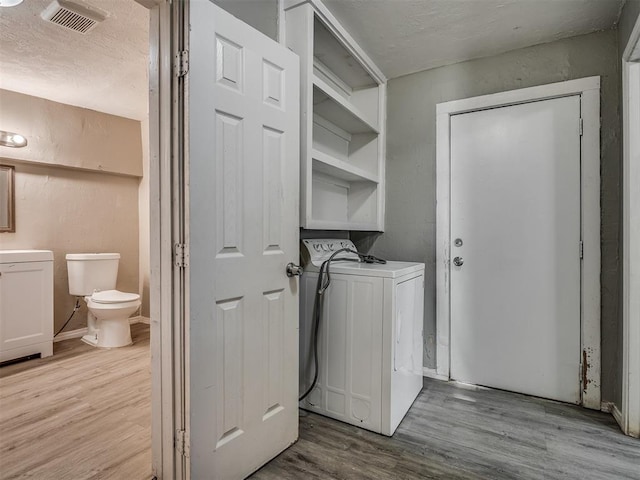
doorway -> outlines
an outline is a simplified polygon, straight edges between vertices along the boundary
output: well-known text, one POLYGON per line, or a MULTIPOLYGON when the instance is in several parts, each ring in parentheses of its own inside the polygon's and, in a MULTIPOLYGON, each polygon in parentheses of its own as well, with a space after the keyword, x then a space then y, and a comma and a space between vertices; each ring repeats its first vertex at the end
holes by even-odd
MULTIPOLYGON (((149 86, 146 75, 149 44, 146 26, 150 14, 132 0, 111 2, 82 2, 88 7, 104 10, 103 18, 88 35, 47 21, 39 16, 51 1, 24 2, 2 12, 6 33, 21 50, 20 68, 3 70, 26 75, 17 90, 3 84, 22 105, 29 104, 34 108, 22 110, 31 117, 27 123, 28 147, 11 153, 21 175, 21 215, 14 247, 6 236, 2 237, 3 248, 41 248, 55 251, 54 293, 57 312, 55 326, 66 339, 59 344, 61 354, 51 358, 65 362, 64 356, 88 356, 86 362, 78 361, 79 372, 75 381, 72 373, 68 374, 74 397, 69 399, 58 395, 39 395, 64 423, 56 438, 50 435, 38 436, 51 447, 58 449, 51 461, 72 468, 75 462, 65 461, 64 454, 78 454, 86 460, 78 468, 103 468, 97 462, 91 466, 92 455, 81 453, 90 449, 91 441, 100 444, 102 434, 118 440, 127 454, 141 453, 147 473, 151 473, 150 449, 149 330, 157 331, 158 323, 156 318, 151 326, 133 325, 134 346, 126 351, 138 350, 141 357, 130 361, 121 349, 108 352, 87 347, 80 340, 86 316, 85 302, 63 331, 63 326, 74 309, 75 298, 69 294, 65 254, 92 251, 121 252, 117 289, 128 292, 142 292, 145 299, 149 298, 142 251, 149 249, 148 222, 142 218, 149 208, 149 194, 143 183, 148 185, 149 171, 140 166, 148 140, 147 101, 149 86), (101 431, 91 430, 89 415, 105 416, 123 415, 115 421, 122 428, 119 433, 102 423, 101 431), (22 32, 32 38, 42 38, 44 45, 28 54, 28 44, 15 36, 22 32), (88 401, 79 399, 84 388, 109 407, 101 411, 88 401), (122 59, 133 62, 141 59, 135 68, 109 68, 107 60, 122 59), (69 71, 70 79, 51 69, 48 74, 38 74, 37 68, 49 69, 54 62, 60 62, 60 70, 69 71), (91 360, 97 355, 110 358, 121 366, 100 366, 91 360), (79 385, 89 371, 95 371, 93 389, 79 385), (140 402, 133 415, 124 414, 123 405, 132 405, 134 397, 140 402), (85 75, 95 68, 102 82, 90 82, 85 75), (116 48, 112 42, 136 41, 136 49, 127 44, 116 48), (95 103, 86 103, 78 97, 90 89, 89 96, 95 103), (134 381, 134 362, 145 382, 134 381), (135 448, 127 448, 121 438, 132 440, 135 434, 135 448), (139 425, 125 433, 125 426, 137 421, 139 425), (66 427, 75 427, 77 434, 64 433, 66 427), (39 219, 50 217, 53 228, 39 219), (118 75, 127 75, 128 82, 118 81, 118 75), (77 414, 79 405, 85 407, 82 417, 77 414), (19 21, 28 21, 29 28, 20 27, 19 21), (129 387, 122 381, 126 376, 133 386, 129 387), (144 339, 135 334, 144 328, 144 339), (111 145, 125 145, 119 150, 112 149, 111 145), (131 155, 118 154, 126 149, 131 155), (36 231, 32 240, 26 236, 36 231), (147 362, 140 368, 139 359, 147 362)), ((41 380, 63 391, 64 385, 58 378, 41 376, 41 380)), ((44 465, 45 449, 29 443, 40 454, 30 459, 44 465)), ((66 369, 48 368, 55 376, 66 369)), ((40 409, 40 418, 54 417, 40 409)), ((82 477, 69 471, 68 476, 82 477)))
POLYGON ((439 104, 437 120, 438 143, 437 154, 437 374, 453 379, 557 399, 600 409, 600 336, 599 141, 599 77, 594 77, 439 104), (554 128, 567 129, 573 139, 554 146, 561 157, 571 156, 571 162, 540 161, 539 154, 549 149, 538 139, 531 141, 545 129, 552 132, 554 128), (505 139, 516 135, 518 144, 510 150, 505 139), (545 378, 562 365, 562 378, 545 378), (557 386, 569 378, 569 387, 561 393, 557 386), (540 370, 538 380, 528 379, 527 374, 540 370), (557 258, 572 255, 566 266, 557 258), (540 361, 549 362, 540 369, 540 361), (551 278, 556 285, 546 285, 551 278), (546 198, 545 193, 559 198, 546 198))

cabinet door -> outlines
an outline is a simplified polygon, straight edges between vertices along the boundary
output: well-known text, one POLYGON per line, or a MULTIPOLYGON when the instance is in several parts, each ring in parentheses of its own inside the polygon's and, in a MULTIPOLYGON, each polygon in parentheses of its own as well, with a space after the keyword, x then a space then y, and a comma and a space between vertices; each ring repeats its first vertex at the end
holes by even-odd
POLYGON ((22 348, 45 342, 51 342, 53 327, 53 301, 52 262, 26 262, 20 263, 0 264, 0 349, 2 361, 35 353, 22 348), (22 349, 16 357, 7 356, 5 352, 17 349, 22 349))

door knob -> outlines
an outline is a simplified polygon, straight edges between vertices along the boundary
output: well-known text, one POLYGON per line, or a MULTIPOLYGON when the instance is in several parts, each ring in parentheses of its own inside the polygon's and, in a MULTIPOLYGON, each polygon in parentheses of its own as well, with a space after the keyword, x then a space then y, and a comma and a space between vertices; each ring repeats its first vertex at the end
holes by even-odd
POLYGON ((462 266, 464 262, 462 257, 455 257, 453 260, 453 264, 458 267, 462 266))
POLYGON ((286 269, 286 273, 288 277, 301 276, 303 273, 303 268, 290 262, 290 263, 287 264, 286 269))

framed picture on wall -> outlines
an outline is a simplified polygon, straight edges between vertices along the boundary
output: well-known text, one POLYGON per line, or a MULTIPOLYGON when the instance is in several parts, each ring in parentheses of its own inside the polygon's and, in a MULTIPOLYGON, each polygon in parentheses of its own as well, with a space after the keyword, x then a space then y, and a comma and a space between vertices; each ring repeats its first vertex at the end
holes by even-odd
POLYGON ((0 165, 0 232, 15 232, 15 204, 14 181, 14 166, 0 165))

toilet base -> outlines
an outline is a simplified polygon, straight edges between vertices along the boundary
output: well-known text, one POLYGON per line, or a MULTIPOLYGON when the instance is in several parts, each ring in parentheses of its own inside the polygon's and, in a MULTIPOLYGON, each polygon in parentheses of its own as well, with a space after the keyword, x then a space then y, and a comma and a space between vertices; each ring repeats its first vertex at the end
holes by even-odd
POLYGON ((94 332, 94 334, 89 334, 85 335, 80 339, 84 342, 92 346, 97 346, 97 336, 94 332))
POLYGON ((97 320, 95 332, 82 336, 81 340, 89 345, 100 348, 116 348, 128 346, 133 343, 131 338, 129 318, 115 320, 111 319, 105 320, 97 320))

